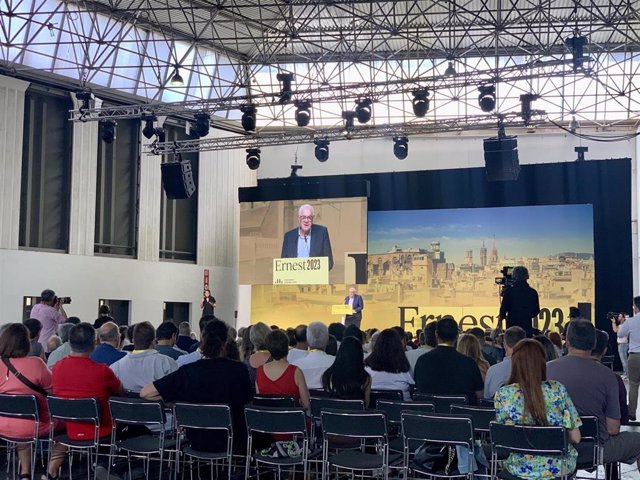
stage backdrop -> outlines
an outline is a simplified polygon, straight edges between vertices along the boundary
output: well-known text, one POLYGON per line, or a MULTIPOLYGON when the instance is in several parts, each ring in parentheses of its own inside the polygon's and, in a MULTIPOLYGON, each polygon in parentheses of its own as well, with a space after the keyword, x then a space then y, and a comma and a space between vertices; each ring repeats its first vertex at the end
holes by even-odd
MULTIPOLYGON (((632 299, 631 234, 631 164, 628 159, 523 166, 516 182, 487 182, 483 169, 468 169, 289 179, 262 179, 257 187, 240 190, 240 202, 359 196, 365 190, 369 192, 367 283, 355 286, 365 299, 362 328, 400 325, 413 330, 445 314, 451 314, 466 329, 475 326, 494 327, 500 301, 495 279, 505 265, 526 265, 531 273, 530 283, 540 291, 541 311, 538 327, 555 329, 566 321, 568 307, 577 304, 603 328, 611 329, 605 318, 606 311, 627 311, 632 299)), ((252 289, 252 322, 261 321, 286 327, 317 320, 329 323, 341 319, 330 314, 330 305, 343 302, 349 284, 290 286, 254 285, 252 289)))

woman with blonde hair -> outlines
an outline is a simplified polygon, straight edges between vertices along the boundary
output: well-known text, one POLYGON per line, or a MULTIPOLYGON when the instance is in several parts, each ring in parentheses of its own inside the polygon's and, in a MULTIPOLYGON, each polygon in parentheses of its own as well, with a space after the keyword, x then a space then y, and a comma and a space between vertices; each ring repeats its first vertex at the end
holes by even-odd
POLYGON ((490 365, 483 357, 479 340, 473 334, 464 334, 459 337, 457 344, 457 351, 473 359, 478 366, 484 382, 485 377, 490 365))

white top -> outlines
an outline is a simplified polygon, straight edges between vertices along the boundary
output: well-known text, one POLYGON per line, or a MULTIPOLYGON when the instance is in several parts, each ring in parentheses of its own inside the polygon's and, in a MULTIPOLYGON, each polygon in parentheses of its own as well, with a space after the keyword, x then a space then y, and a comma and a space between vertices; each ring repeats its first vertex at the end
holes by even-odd
POLYGON ((110 366, 115 375, 119 378, 125 389, 134 392, 140 392, 144 386, 169 374, 177 370, 178 366, 175 360, 154 350, 145 350, 140 352, 130 353, 110 366))
POLYGON ((392 373, 380 371, 376 371, 367 366, 365 369, 372 379, 371 389, 390 390, 401 390, 403 393, 404 400, 411 400, 409 390, 409 386, 415 384, 413 377, 409 372, 399 373, 392 373))
POLYGON ((193 363, 199 360, 203 357, 199 349, 198 349, 193 352, 180 356, 176 361, 178 367, 180 367, 188 364, 193 363))
POLYGON ((308 350, 304 350, 296 348, 291 348, 288 353, 287 358, 288 363, 292 363, 298 360, 307 356, 308 354, 308 350))
POLYGON ((410 350, 406 352, 406 356, 410 364, 410 369, 411 375, 414 375, 415 366, 419 357, 428 352, 434 348, 427 346, 422 346, 418 348, 410 350))
POLYGON ((333 364, 335 357, 327 354, 323 351, 317 350, 310 350, 306 356, 291 363, 300 368, 304 375, 307 386, 310 389, 322 389, 322 376, 327 369, 333 364))

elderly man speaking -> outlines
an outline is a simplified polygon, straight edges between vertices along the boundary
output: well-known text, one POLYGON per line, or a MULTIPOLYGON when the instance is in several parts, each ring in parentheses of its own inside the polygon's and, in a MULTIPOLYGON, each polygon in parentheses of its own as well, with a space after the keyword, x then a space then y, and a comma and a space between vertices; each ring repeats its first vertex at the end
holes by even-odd
POLYGON ((333 266, 333 258, 331 245, 327 228, 321 225, 313 224, 315 213, 313 207, 308 204, 300 206, 298 213, 299 227, 293 229, 287 232, 284 236, 282 248, 281 258, 328 257, 330 271, 333 266))

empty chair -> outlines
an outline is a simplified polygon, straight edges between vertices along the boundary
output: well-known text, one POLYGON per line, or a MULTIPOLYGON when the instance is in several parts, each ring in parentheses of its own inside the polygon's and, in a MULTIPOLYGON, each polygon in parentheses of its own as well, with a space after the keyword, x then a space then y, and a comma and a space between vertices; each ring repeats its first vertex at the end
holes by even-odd
POLYGON ((33 433, 26 437, 12 437, 0 434, 0 439, 7 443, 7 477, 9 474, 11 466, 13 466, 14 472, 14 477, 17 470, 17 460, 16 455, 18 446, 26 446, 31 449, 30 460, 30 466, 31 478, 33 478, 36 456, 34 447, 37 443, 39 438, 39 411, 37 401, 35 395, 16 395, 0 394, 0 417, 25 420, 33 422, 33 433))
POLYGON ((479 405, 483 407, 495 408, 495 404, 493 399, 480 399, 479 401, 479 405))
POLYGON ((414 401, 420 401, 434 404, 436 413, 441 413, 446 414, 450 413, 452 405, 467 405, 469 402, 466 395, 441 395, 421 393, 414 394, 414 401))
MULTIPOLYGON (((410 402, 391 400, 379 400, 377 403, 377 410, 381 411, 385 414, 387 423, 389 428, 390 441, 389 445, 392 452, 404 452, 404 445, 401 434, 401 416, 402 412, 407 411, 430 413, 435 412, 435 407, 432 403, 422 402, 410 402)), ((410 445, 412 451, 419 447, 422 442, 414 442, 410 445)))
POLYGON ((252 403, 254 406, 269 407, 281 407, 292 408, 296 407, 296 402, 294 398, 289 396, 271 395, 255 395, 252 403))
POLYGON ((496 419, 496 412, 494 408, 483 407, 481 406, 457 405, 451 405, 451 413, 456 414, 468 415, 472 419, 474 430, 475 432, 484 435, 489 434, 490 423, 496 419))

